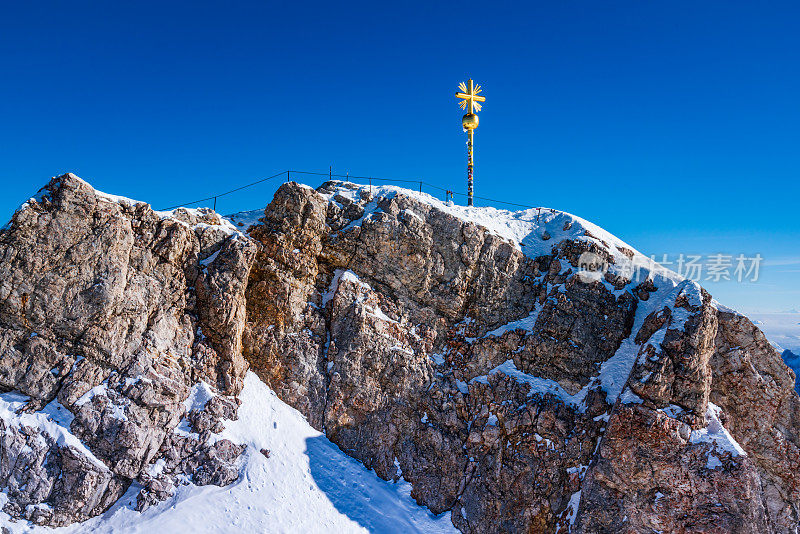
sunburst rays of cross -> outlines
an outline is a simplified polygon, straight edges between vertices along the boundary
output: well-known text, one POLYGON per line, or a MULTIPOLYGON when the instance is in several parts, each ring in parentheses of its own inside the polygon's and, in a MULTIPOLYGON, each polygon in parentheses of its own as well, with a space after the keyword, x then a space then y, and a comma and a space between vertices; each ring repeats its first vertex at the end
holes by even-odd
POLYGON ((469 79, 468 83, 462 82, 458 85, 461 92, 456 92, 455 97, 462 99, 459 103, 462 110, 467 110, 467 113, 473 113, 482 109, 480 102, 485 102, 485 97, 478 96, 482 91, 481 85, 474 85, 473 80, 469 79))

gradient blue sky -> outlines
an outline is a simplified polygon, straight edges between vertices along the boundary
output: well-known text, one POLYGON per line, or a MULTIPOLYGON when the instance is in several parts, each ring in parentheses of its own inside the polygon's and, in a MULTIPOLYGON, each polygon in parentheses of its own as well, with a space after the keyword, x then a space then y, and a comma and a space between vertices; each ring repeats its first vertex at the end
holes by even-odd
MULTIPOLYGON (((553 2, 403 3, 393 9, 388 3, 154 2, 70 2, 4 3, 0 20, 0 171, 3 187, 0 210, 3 219, 53 175, 71 170, 104 191, 146 200, 157 208, 208 195, 286 169, 349 171, 353 174, 414 178, 465 191, 465 140, 453 91, 469 75, 484 86, 487 100, 476 136, 476 194, 565 210, 594 221, 649 254, 760 254, 765 258, 759 282, 706 284, 721 301, 746 311, 775 311, 800 306, 800 232, 798 228, 800 159, 800 3, 601 1, 553 2)), ((218 211, 231 212, 266 205, 275 186, 266 184, 220 201, 218 211)))

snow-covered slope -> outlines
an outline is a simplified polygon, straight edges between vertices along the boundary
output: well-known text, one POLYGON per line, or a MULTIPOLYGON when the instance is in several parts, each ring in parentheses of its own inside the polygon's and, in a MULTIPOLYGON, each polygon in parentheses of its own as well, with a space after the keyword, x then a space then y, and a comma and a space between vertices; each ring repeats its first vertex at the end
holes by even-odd
POLYGON ((297 411, 280 401, 275 394, 252 373, 248 373, 240 399, 239 420, 228 422, 221 436, 247 445, 239 480, 229 487, 181 485, 173 497, 141 513, 133 509, 139 486, 134 484, 123 498, 104 514, 84 523, 58 529, 51 529, 20 522, 14 523, 4 514, 0 513, 0 523, 14 533, 148 533, 191 532, 195 534, 229 532, 308 533, 321 532, 374 532, 433 533, 456 532, 447 513, 435 517, 410 497, 410 485, 402 480, 397 483, 383 481, 357 461, 349 457, 309 425, 297 411), (261 449, 269 449, 269 459, 261 453, 261 449))

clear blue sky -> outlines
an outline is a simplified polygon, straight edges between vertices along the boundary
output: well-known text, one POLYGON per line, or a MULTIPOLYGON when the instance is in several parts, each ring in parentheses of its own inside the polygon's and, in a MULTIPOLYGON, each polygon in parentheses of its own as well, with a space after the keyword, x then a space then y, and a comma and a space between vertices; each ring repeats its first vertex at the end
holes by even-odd
MULTIPOLYGON (((389 3, 153 2, 17 2, 4 5, 0 25, 0 172, 4 188, 0 208, 4 219, 51 176, 71 170, 105 191, 148 201, 157 208, 200 197, 288 168, 345 171, 362 175, 414 178, 465 191, 465 140, 453 91, 469 75, 484 86, 487 99, 476 136, 476 195, 559 208, 593 220, 648 254, 761 254, 765 259, 758 284, 707 284, 720 300, 743 310, 779 310, 800 306, 800 232, 798 222, 800 184, 800 6, 795 2, 647 2, 635 1, 400 3, 393 10, 389 3)), ((228 212, 265 206, 275 188, 268 184, 220 201, 219 211, 228 212)))

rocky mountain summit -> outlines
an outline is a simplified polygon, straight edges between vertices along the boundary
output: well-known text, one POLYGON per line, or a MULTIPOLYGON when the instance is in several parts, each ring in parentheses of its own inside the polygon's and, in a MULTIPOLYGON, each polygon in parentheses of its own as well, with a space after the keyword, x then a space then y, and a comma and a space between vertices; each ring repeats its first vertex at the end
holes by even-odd
POLYGON ((256 222, 241 215, 225 219, 209 210, 153 211, 148 205, 101 193, 71 174, 53 180, 0 231, 0 389, 0 486, 6 494, 4 513, 43 525, 62 525, 100 514, 134 486, 142 509, 170 496, 181 483, 228 485, 240 476, 243 446, 219 435, 236 413, 244 376, 248 368, 342 450, 387 480, 407 480, 413 498, 436 514, 450 511, 453 525, 463 532, 796 532, 800 515, 800 406, 792 372, 749 319, 717 303, 704 289, 657 265, 597 226, 557 210, 507 211, 456 206, 404 189, 328 182, 316 190, 297 183, 283 184, 256 222))
POLYGON ((246 367, 239 347, 245 312, 244 293, 256 246, 215 213, 178 210, 169 216, 157 215, 147 204, 127 202, 98 192, 71 174, 54 179, 18 211, 0 234, 0 385, 17 397, 3 397, 0 424, 0 481, 8 499, 4 512, 42 524, 59 525, 80 521, 104 511, 122 495, 134 479, 142 484, 141 507, 170 492, 172 481, 166 474, 191 474, 200 483, 229 483, 239 476, 233 461, 240 451, 232 442, 208 443, 197 438, 201 431, 236 413, 235 393, 240 389, 246 367), (193 432, 173 433, 184 417, 191 386, 203 380, 214 386, 222 394, 203 411, 192 414, 193 432))

